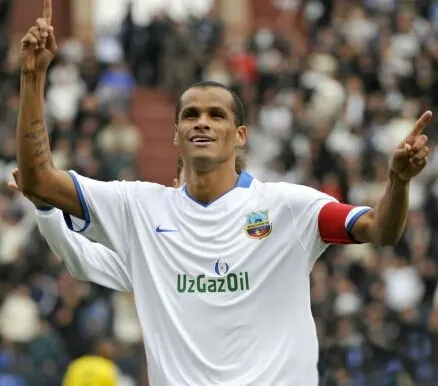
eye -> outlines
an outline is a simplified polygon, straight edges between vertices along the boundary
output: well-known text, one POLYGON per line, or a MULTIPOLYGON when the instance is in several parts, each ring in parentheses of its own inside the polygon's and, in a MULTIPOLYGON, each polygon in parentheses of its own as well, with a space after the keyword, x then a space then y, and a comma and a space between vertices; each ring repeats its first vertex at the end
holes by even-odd
POLYGON ((188 109, 183 112, 182 117, 184 119, 193 119, 197 117, 198 115, 197 111, 194 109, 188 109))
POLYGON ((210 112, 212 113, 210 114, 213 119, 223 119, 225 118, 225 114, 222 111, 218 110, 214 110, 210 112))

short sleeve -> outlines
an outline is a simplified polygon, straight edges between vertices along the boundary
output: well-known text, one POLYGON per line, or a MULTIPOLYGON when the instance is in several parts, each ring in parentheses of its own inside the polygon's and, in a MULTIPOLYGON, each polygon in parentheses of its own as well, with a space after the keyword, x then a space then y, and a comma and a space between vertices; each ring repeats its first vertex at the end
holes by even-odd
POLYGON ((65 265, 74 278, 80 280, 89 281, 119 291, 130 292, 132 288, 129 271, 125 264, 125 259, 120 256, 111 250, 98 243, 92 242, 83 236, 72 231, 65 224, 61 210, 53 209, 49 211, 37 211, 36 217, 39 229, 42 235, 45 239, 53 252, 65 265))
POLYGON ((329 245, 322 240, 319 230, 318 223, 319 213, 324 206, 330 203, 338 203, 336 199, 326 194, 312 188, 300 185, 284 184, 283 189, 284 194, 287 205, 292 215, 292 219, 295 223, 295 228, 298 233, 298 237, 309 255, 310 262, 310 267, 313 267, 314 263, 329 245))
POLYGON ((64 219, 69 229, 82 234, 90 240, 95 241, 120 254, 123 259, 130 255, 130 238, 132 234, 132 228, 131 214, 128 203, 127 195, 135 195, 136 182, 125 182, 121 181, 105 182, 99 181, 81 176, 75 172, 71 171, 69 173, 74 182, 78 197, 81 204, 84 215, 84 220, 78 219, 64 212, 64 219))

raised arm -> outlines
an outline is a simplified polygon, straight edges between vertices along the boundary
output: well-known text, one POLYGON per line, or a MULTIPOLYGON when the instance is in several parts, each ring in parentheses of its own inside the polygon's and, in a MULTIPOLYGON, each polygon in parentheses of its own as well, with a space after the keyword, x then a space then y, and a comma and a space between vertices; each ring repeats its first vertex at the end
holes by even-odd
MULTIPOLYGON (((37 199, 27 195, 24 196, 37 208, 37 214, 36 218, 39 230, 42 235, 46 240, 51 250, 65 265, 73 277, 79 280, 89 281, 119 291, 130 292, 132 288, 130 276, 126 263, 126 259, 122 257, 108 248, 98 243, 92 242, 86 238, 68 229, 64 221, 61 211, 56 209, 37 199)), ((17 168, 13 173, 14 181, 9 182, 8 186, 14 191, 22 194, 17 168)))
POLYGON ((409 184, 411 179, 421 172, 427 163, 427 157, 429 153, 429 149, 427 145, 428 139, 423 133, 424 129, 430 121, 432 117, 432 113, 428 111, 417 121, 412 131, 393 153, 390 161, 388 177, 388 182, 384 194, 375 208, 359 218, 352 230, 352 234, 355 239, 361 242, 370 242, 379 245, 395 244, 401 236, 404 230, 408 210, 409 190, 409 184))
POLYGON ((20 58, 21 64, 20 108, 17 126, 17 155, 21 185, 24 193, 30 196, 38 198, 79 218, 85 217, 72 179, 66 171, 56 169, 52 162, 48 135, 44 117, 44 92, 47 69, 57 50, 53 28, 51 24, 52 10, 51 0, 44 0, 43 17, 36 21, 35 25, 31 27, 21 42, 20 58))

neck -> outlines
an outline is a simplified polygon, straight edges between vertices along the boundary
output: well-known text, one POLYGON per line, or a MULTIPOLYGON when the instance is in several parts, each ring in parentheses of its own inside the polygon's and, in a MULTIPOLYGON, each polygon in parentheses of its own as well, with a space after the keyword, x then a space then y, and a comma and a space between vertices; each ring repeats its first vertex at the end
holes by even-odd
POLYGON ((238 179, 238 175, 235 170, 234 163, 226 162, 221 164, 212 171, 200 173, 189 167, 185 168, 186 187, 189 194, 195 199, 203 204, 207 204, 215 200, 230 190, 235 186, 238 179))

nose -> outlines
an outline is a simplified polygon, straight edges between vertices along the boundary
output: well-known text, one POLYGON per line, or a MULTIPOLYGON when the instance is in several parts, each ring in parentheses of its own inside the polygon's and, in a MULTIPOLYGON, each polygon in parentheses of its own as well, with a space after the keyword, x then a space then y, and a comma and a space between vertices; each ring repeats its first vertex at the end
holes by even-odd
POLYGON ((205 114, 202 114, 197 121, 195 127, 193 127, 197 130, 201 130, 201 131, 210 129, 208 118, 205 114))

